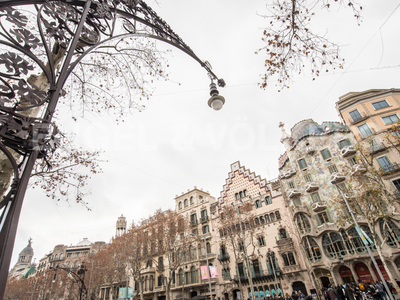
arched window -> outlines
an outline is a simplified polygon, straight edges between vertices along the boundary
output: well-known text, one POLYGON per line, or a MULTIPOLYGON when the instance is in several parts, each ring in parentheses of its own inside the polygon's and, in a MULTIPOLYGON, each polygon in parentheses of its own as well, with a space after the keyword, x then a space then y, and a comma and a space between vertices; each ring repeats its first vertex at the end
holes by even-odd
POLYGON ((352 255, 354 254, 354 250, 351 242, 349 237, 345 231, 344 230, 340 230, 342 231, 340 232, 344 241, 348 252, 352 255))
POLYGON ((281 219, 280 212, 279 211, 275 211, 275 215, 277 220, 280 220, 281 219))
POLYGON ((275 214, 274 213, 270 213, 270 216, 269 214, 271 222, 275 221, 275 214))
POLYGON ((201 253, 201 249, 202 249, 200 244, 198 244, 198 255, 200 259, 201 253))
POLYGON ((243 193, 246 198, 247 194, 247 192, 246 188, 243 192, 243 193))
POLYGON ((154 281, 153 275, 151 275, 149 279, 149 291, 153 291, 154 281))
POLYGON ((318 245, 313 238, 309 237, 306 237, 304 240, 304 244, 305 250, 307 254, 308 258, 311 262, 316 262, 320 260, 321 260, 322 255, 320 251, 320 249, 318 245))
POLYGON ((288 236, 286 230, 284 228, 280 228, 282 229, 279 229, 279 235, 280 239, 284 239, 289 237, 288 236))
POLYGON ((183 269, 179 269, 179 274, 178 272, 179 276, 178 274, 179 278, 178 279, 178 283, 181 287, 183 285, 183 281, 184 277, 182 276, 184 276, 183 269))
POLYGON ((335 252, 333 248, 332 242, 330 239, 328 234, 325 234, 322 239, 322 243, 325 253, 328 258, 332 259, 336 258, 336 256, 335 252))
POLYGON ((311 227, 310 223, 308 219, 305 215, 305 214, 302 213, 298 215, 296 219, 297 226, 300 232, 303 234, 306 232, 308 233, 311 232, 311 227))
POLYGON ((146 292, 148 289, 148 277, 147 276, 145 277, 144 286, 145 286, 144 289, 146 292))
POLYGON ((325 253, 328 257, 328 258, 333 259, 337 257, 343 257, 347 256, 347 252, 341 235, 340 234, 336 232, 331 232, 333 233, 325 234, 322 239, 322 243, 325 253))
POLYGON ((239 193, 236 193, 235 196, 236 200, 239 200, 239 193))
POLYGON ((179 202, 178 207, 180 209, 182 209, 182 202, 179 202))
POLYGON ((260 225, 260 222, 258 218, 256 218, 254 219, 255 225, 260 225))
POLYGON ((78 263, 79 264, 77 260, 74 262, 74 267, 78 267, 78 263))
POLYGON ((191 205, 194 204, 194 199, 192 195, 190 198, 190 203, 191 205))
MULTIPOLYGON (((373 240, 373 235, 369 227, 370 226, 364 225, 360 225, 361 229, 365 232, 370 239, 373 240)), ((373 251, 377 251, 376 245, 375 244, 371 244, 373 245, 370 245, 370 249, 373 251)), ((381 241, 377 235, 375 235, 376 241, 380 246, 382 242, 381 241)))
POLYGON ((61 259, 65 258, 64 257, 64 254, 62 252, 59 257, 61 259))
POLYGON ((158 266, 161 270, 161 267, 163 267, 163 258, 161 255, 158 259, 158 266))
POLYGON ((347 231, 347 233, 353 246, 357 253, 364 253, 367 251, 364 245, 355 228, 353 227, 347 231))
POLYGON ((269 215, 267 214, 266 213, 265 218, 266 223, 270 223, 271 222, 270 219, 269 215))
POLYGON ((194 283, 196 283, 196 271, 194 266, 192 266, 190 270, 191 277, 191 281, 192 285, 194 283))
POLYGON ((184 207, 187 207, 188 205, 188 199, 185 199, 184 202, 184 207))
POLYGON ((261 201, 260 200, 256 200, 255 203, 255 207, 258 208, 262 207, 261 201))
POLYGON ((56 254, 54 257, 55 261, 56 260, 58 259, 58 255, 56 254))
POLYGON ((260 216, 259 219, 261 224, 265 224, 265 220, 264 216, 260 216))
POLYGON ((397 248, 397 244, 396 241, 399 242, 400 240, 400 234, 399 230, 395 224, 390 220, 381 220, 380 223, 380 227, 381 233, 388 245, 394 248, 397 248))

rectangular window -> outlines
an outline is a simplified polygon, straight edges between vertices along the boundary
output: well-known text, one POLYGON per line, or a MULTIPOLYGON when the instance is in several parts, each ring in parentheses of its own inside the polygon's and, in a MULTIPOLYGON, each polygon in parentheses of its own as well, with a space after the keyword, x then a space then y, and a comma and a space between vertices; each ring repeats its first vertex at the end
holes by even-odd
POLYGON ((361 114, 360 113, 356 108, 355 110, 354 110, 350 112, 349 113, 349 114, 351 117, 353 121, 354 122, 362 118, 361 114))
POLYGON ((294 183, 295 182, 292 181, 288 182, 288 185, 289 189, 294 189, 295 187, 294 183))
POLYGON ((375 110, 378 110, 386 107, 390 107, 389 106, 386 100, 383 100, 373 103, 372 104, 375 110))
POLYGON ((397 180, 393 180, 392 182, 395 187, 399 192, 400 190, 400 179, 395 179, 397 180))
POLYGON ((356 156, 354 156, 348 159, 348 160, 351 166, 352 166, 358 163, 357 162, 356 156))
POLYGON ((319 195, 318 192, 313 193, 311 194, 312 202, 320 202, 321 200, 319 195))
POLYGON ((329 219, 326 212, 321 212, 323 213, 319 213, 317 216, 319 223, 320 224, 328 223, 329 221, 329 219))
POLYGON ((271 204, 272 202, 272 198, 270 196, 266 196, 264 200, 265 200, 265 204, 271 204))
POLYGON ((207 225, 203 226, 203 234, 209 233, 209 227, 210 226, 207 225))
POLYGON ((336 166, 337 165, 331 164, 333 165, 329 165, 328 168, 330 173, 332 174, 338 172, 338 170, 336 166))
POLYGON ((358 126, 359 131, 362 137, 364 138, 371 134, 372 134, 372 132, 368 125, 365 122, 365 124, 358 126))
POLYGON ((321 154, 324 160, 328 159, 332 157, 330 151, 328 149, 324 149, 320 151, 321 154))
POLYGON ((265 238, 261 236, 262 237, 258 237, 257 239, 258 243, 258 246, 265 246, 266 245, 265 238))
POLYGON ((208 220, 207 210, 202 210, 201 213, 201 221, 205 221, 208 220))
POLYGON ((305 182, 312 182, 312 176, 309 174, 305 174, 304 177, 305 182))
POLYGON ((192 214, 191 216, 190 214, 190 220, 192 225, 198 224, 197 223, 197 215, 196 214, 192 214))
POLYGON ((307 164, 304 158, 303 158, 299 160, 298 161, 298 162, 300 169, 303 169, 307 168, 307 164))
POLYGON ((338 142, 339 149, 342 149, 347 146, 351 145, 351 144, 349 139, 345 139, 338 142))
POLYGON ((389 159, 385 156, 378 158, 377 159, 377 160, 379 164, 385 172, 391 171, 393 170, 393 166, 389 159))
POLYGON ((382 119, 386 125, 391 125, 389 124, 397 123, 399 120, 398 116, 396 115, 398 114, 393 114, 388 116, 382 117, 382 119))

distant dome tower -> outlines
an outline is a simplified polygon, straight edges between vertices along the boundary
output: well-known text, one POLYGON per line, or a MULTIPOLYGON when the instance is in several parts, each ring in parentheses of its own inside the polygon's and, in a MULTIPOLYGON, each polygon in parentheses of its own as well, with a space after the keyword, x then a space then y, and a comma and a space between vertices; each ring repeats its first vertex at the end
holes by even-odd
POLYGON ((14 266, 10 271, 10 275, 13 276, 19 275, 23 272, 22 271, 31 266, 32 261, 34 253, 33 249, 31 245, 32 244, 32 240, 31 237, 28 241, 28 245, 19 253, 19 257, 17 262, 14 266))
POLYGON ((116 236, 120 236, 125 233, 126 233, 126 228, 127 224, 126 219, 122 214, 118 219, 116 223, 116 236))

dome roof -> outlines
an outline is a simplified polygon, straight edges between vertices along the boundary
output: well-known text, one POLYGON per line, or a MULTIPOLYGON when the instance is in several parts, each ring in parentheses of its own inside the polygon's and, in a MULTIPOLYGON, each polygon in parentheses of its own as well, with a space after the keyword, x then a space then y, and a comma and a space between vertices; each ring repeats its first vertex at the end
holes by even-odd
POLYGON ((23 253, 33 253, 33 248, 31 247, 31 243, 32 239, 29 239, 28 241, 28 245, 20 252, 23 253))
POLYGON ((87 239, 89 238, 83 238, 83 240, 78 243, 77 246, 90 246, 92 243, 87 239))

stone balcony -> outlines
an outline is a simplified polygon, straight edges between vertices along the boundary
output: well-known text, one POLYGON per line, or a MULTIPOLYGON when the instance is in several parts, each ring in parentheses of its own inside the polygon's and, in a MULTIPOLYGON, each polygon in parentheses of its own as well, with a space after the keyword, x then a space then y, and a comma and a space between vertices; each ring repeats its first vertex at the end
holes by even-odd
POLYGON ((319 185, 317 183, 313 182, 308 182, 305 187, 305 191, 308 193, 311 193, 319 189, 319 185))
POLYGON ((312 210, 315 212, 320 212, 326 209, 327 206, 325 202, 321 201, 316 202, 312 203, 312 210))
POLYGON ((301 192, 297 189, 290 189, 287 194, 290 199, 292 199, 297 198, 301 196, 301 192))
POLYGON ((320 232, 325 230, 332 229, 337 229, 337 227, 335 223, 325 223, 317 227, 318 231, 320 231, 320 232))
POLYGON ((296 275, 292 273, 296 273, 301 271, 301 269, 300 265, 292 265, 290 266, 286 266, 282 267, 282 270, 284 274, 291 276, 291 275, 295 276, 296 275))
POLYGON ((315 148, 311 146, 307 146, 305 149, 305 152, 310 155, 314 154, 316 150, 315 149, 315 148))
POLYGON ((345 181, 346 178, 344 174, 340 172, 336 172, 334 173, 330 176, 330 180, 332 184, 340 183, 341 182, 345 181))
POLYGON ((292 238, 282 238, 284 239, 277 240, 277 242, 278 252, 281 253, 288 251, 293 251, 294 249, 293 241, 292 238))
POLYGON ((366 172, 367 172, 367 170, 363 165, 359 164, 355 164, 355 166, 354 164, 350 175, 352 175, 350 176, 362 174, 366 172))
POLYGON ((341 153, 343 157, 347 157, 355 154, 356 152, 356 150, 353 145, 348 145, 350 146, 345 146, 345 147, 341 149, 341 153))
POLYGON ((291 206, 291 208, 293 215, 297 214, 298 213, 304 213, 308 215, 310 215, 310 211, 309 211, 308 207, 301 205, 293 205, 295 206, 291 206))
POLYGON ((296 174, 296 170, 292 169, 288 169, 288 170, 284 172, 281 174, 281 178, 285 179, 289 179, 290 178, 296 174))

